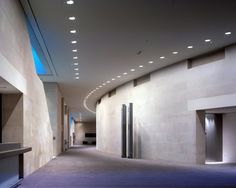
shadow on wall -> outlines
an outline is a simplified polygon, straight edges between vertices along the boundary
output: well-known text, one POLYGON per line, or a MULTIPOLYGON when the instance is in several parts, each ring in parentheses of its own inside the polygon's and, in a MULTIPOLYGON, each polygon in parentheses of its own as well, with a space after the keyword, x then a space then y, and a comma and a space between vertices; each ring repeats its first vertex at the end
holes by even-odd
POLYGON ((134 137, 134 158, 138 158, 136 159, 142 158, 141 153, 143 152, 141 152, 142 150, 141 143, 142 145, 141 140, 141 135, 139 134, 143 133, 144 135, 142 127, 142 123, 136 119, 134 119, 134 133, 133 131, 134 137))
POLYGON ((23 98, 22 94, 17 93, 19 94, 2 94, 2 142, 15 142, 23 144, 23 98))
POLYGON ((205 126, 206 132, 206 160, 207 162, 214 161, 222 161, 222 143, 223 145, 222 138, 222 114, 206 114, 205 126))

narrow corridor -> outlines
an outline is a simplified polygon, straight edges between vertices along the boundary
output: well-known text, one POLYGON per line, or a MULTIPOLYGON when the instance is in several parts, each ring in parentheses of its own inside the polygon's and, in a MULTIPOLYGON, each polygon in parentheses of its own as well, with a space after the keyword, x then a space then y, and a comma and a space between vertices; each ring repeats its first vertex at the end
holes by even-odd
POLYGON ((124 159, 98 152, 94 147, 85 147, 81 146, 79 147, 73 148, 59 156, 29 176, 25 178, 21 185, 18 187, 23 188, 59 188, 102 187, 159 187, 163 188, 170 187, 215 187, 236 187, 236 165, 213 165, 185 166, 176 166, 153 162, 154 161, 124 159))

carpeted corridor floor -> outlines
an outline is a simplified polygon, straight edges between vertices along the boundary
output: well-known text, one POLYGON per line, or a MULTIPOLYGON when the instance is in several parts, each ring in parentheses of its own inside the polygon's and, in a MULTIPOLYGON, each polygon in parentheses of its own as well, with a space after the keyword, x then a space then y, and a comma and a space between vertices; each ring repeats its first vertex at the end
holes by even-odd
POLYGON ((187 188, 192 187, 196 188, 213 187, 236 187, 236 165, 210 165, 188 166, 176 166, 144 160, 124 159, 110 155, 104 154, 96 151, 94 147, 84 147, 80 147, 74 148, 62 154, 55 159, 50 161, 48 164, 36 171, 36 172, 25 178, 19 187, 22 188, 89 188, 96 188, 135 187, 140 187, 147 188, 145 187, 170 188, 168 187, 177 188, 187 188))

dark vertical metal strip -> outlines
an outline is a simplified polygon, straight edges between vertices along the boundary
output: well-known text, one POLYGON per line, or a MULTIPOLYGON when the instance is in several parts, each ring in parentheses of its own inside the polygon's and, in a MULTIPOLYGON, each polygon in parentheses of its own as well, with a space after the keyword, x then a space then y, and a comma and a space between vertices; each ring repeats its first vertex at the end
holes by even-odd
POLYGON ((129 104, 129 108, 128 123, 128 158, 133 158, 133 103, 131 103, 129 104))
POLYGON ((23 179, 24 177, 24 155, 23 154, 19 154, 18 158, 19 164, 19 173, 18 171, 19 175, 19 179, 23 179))
POLYGON ((121 155, 122 158, 126 158, 126 120, 127 122, 126 118, 127 119, 126 113, 127 109, 126 111, 126 105, 124 104, 122 105, 121 122, 121 141, 122 141, 121 145, 122 149, 121 147, 122 154, 121 155))

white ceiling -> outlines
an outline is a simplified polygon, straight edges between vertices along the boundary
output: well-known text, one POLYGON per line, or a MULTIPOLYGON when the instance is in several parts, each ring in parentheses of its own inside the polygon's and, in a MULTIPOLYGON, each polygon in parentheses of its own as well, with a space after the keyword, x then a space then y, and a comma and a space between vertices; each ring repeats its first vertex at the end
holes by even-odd
POLYGON ((149 72, 179 61, 183 60, 233 44, 236 40, 236 1, 234 0, 75 0, 74 5, 67 5, 65 0, 23 0, 21 1, 42 48, 48 61, 49 66, 54 74, 41 77, 42 81, 53 82, 58 82, 60 88, 67 104, 73 112, 78 114, 82 117, 81 121, 94 121, 95 115, 87 110, 84 106, 85 99, 88 93, 107 81, 112 81, 110 83, 102 87, 87 98, 86 104, 90 110, 95 110, 95 104, 98 99, 107 92, 116 87, 126 82, 149 72), (75 54, 78 56, 80 80, 74 79, 73 58, 75 54), (67 20, 69 16, 75 16, 77 20, 73 21, 67 20), (76 28, 77 33, 72 35, 69 31, 76 28), (224 33, 231 30, 232 35, 226 36, 224 33), (29 11, 25 4, 31 5, 31 14, 29 11), (71 52, 73 48, 78 48, 78 53, 71 52), (78 40, 77 44, 71 44, 71 40, 78 40), (210 39, 213 41, 206 44, 205 39, 210 39), (188 49, 187 45, 193 45, 193 49, 188 49), (173 51, 179 51, 177 55, 172 54, 173 51), (162 56, 166 56, 164 60, 159 59, 162 56), (130 71, 133 67, 136 71, 134 72, 130 71), (153 64, 149 64, 148 61, 153 61, 153 64), (139 69, 139 65, 145 66, 139 69), (123 75, 124 71, 129 74, 123 75), (119 74, 122 78, 117 78, 119 74), (116 78, 113 82, 112 78, 116 78))

